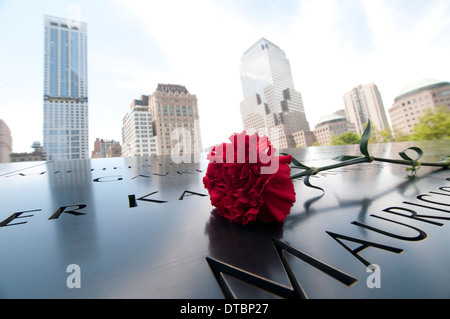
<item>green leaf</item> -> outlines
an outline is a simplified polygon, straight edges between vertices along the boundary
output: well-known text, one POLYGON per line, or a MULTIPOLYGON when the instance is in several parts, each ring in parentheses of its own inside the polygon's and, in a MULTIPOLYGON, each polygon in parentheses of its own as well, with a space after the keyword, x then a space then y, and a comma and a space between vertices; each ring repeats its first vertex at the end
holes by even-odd
MULTIPOLYGON (((311 168, 303 164, 297 160, 293 157, 292 158, 292 163, 294 164, 293 168, 308 169, 309 169, 311 168)), ((288 155, 290 154, 284 153, 279 153, 282 155, 288 155)))
POLYGON ((449 163, 450 161, 450 156, 445 156, 441 158, 440 162, 443 163, 449 163))
POLYGON ((360 142, 360 150, 362 154, 366 157, 370 157, 368 150, 368 143, 370 138, 371 130, 371 125, 370 120, 369 120, 365 129, 362 135, 360 142))
POLYGON ((411 161, 411 168, 408 168, 405 170, 410 171, 414 174, 415 174, 420 165, 421 164, 417 161, 422 157, 423 153, 423 152, 420 148, 416 147, 410 147, 401 152, 399 152, 399 155, 405 160, 411 161), (412 150, 416 152, 418 155, 416 159, 413 159, 409 157, 405 152, 409 150, 412 150))
POLYGON ((399 152, 399 154, 402 158, 406 160, 415 161, 419 160, 422 156, 423 155, 423 151, 420 148, 416 147, 410 147, 401 152, 399 152), (415 151, 418 155, 419 156, 415 159, 410 158, 406 153, 407 150, 411 150, 415 151))

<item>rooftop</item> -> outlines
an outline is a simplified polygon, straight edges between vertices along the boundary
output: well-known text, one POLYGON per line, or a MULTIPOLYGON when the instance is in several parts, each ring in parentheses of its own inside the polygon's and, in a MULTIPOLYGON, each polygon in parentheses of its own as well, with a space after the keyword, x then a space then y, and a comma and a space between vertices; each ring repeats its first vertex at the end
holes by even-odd
POLYGON ((419 92, 424 90, 428 90, 448 85, 450 85, 450 83, 445 81, 436 80, 434 79, 427 78, 419 80, 410 83, 403 88, 399 93, 395 99, 396 102, 397 100, 419 92))
POLYGON ((344 116, 334 113, 330 114, 329 114, 322 117, 320 119, 316 126, 318 126, 328 122, 339 120, 339 121, 346 120, 346 119, 344 116))
POLYGON ((270 41, 264 38, 261 38, 249 48, 244 52, 244 55, 249 51, 255 47, 257 46, 261 46, 262 49, 267 48, 269 44, 270 45, 273 46, 279 49, 280 49, 279 47, 270 41))
POLYGON ((159 83, 157 87, 157 91, 172 92, 172 93, 179 92, 177 93, 182 93, 182 92, 187 94, 189 93, 187 89, 183 86, 182 85, 170 84, 163 84, 159 83))

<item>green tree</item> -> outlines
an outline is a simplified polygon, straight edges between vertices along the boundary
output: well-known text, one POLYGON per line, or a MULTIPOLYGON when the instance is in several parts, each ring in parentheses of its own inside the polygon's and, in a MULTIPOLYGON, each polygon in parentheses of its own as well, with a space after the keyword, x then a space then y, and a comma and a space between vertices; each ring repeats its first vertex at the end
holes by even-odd
POLYGON ((433 110, 429 108, 424 115, 419 118, 419 122, 413 127, 412 133, 409 139, 413 141, 427 140, 450 139, 450 110, 446 106, 442 105, 437 107, 433 110))
POLYGON ((331 145, 342 145, 353 144, 357 144, 360 142, 360 138, 358 135, 358 134, 351 132, 347 132, 337 136, 338 135, 333 135, 331 139, 331 145))
POLYGON ((404 133, 400 130, 399 129, 394 127, 393 129, 394 135, 395 137, 390 141, 394 142, 398 142, 409 141, 410 137, 410 136, 404 133))
POLYGON ((385 143, 393 141, 393 137, 390 129, 388 128, 384 128, 386 129, 378 130, 374 125, 371 130, 371 136, 369 140, 369 143, 385 143))

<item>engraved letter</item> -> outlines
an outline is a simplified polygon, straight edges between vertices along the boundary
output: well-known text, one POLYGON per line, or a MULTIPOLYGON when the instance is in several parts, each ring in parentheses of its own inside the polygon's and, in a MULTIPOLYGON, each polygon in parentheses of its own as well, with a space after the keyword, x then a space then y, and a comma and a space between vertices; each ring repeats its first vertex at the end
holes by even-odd
POLYGON ((399 207, 390 207, 383 210, 383 211, 401 216, 428 223, 433 224, 438 226, 442 226, 444 224, 436 222, 423 219, 425 218, 430 218, 441 219, 450 220, 450 218, 446 217, 433 216, 425 215, 419 215, 414 211, 410 209, 399 207), (398 210, 405 211, 411 213, 410 217, 408 215, 397 212, 395 211, 398 210))
POLYGON ((335 279, 348 286, 350 286, 358 280, 337 269, 326 264, 319 260, 296 249, 274 238, 273 242, 287 274, 292 287, 288 287, 264 278, 214 259, 207 257, 206 259, 225 297, 235 299, 236 297, 232 289, 229 285, 224 275, 233 277, 263 290, 267 291, 284 298, 299 298, 303 299, 307 298, 306 294, 293 271, 287 256, 287 253, 299 259, 320 270, 335 279))
POLYGON ((450 186, 443 186, 441 187, 438 188, 443 191, 450 192, 450 186))
POLYGON ((425 239, 428 235, 423 231, 415 227, 385 218, 375 215, 371 215, 369 216, 373 217, 391 222, 397 224, 402 225, 415 230, 419 233, 419 235, 415 237, 409 237, 397 235, 386 231, 381 230, 377 228, 360 223, 356 221, 352 222, 352 224, 371 230, 387 236, 389 236, 398 239, 412 241, 417 241, 425 239))
POLYGON ((17 212, 13 214, 9 217, 1 222, 0 223, 0 227, 7 226, 9 226, 23 224, 28 223, 26 222, 27 221, 10 224, 9 224, 13 219, 31 217, 34 215, 28 215, 20 216, 24 213, 28 212, 41 211, 41 209, 35 209, 37 210, 33 210, 17 212))
POLYGON ((369 247, 372 247, 388 251, 399 254, 404 250, 397 248, 380 244, 359 239, 355 238, 326 231, 326 232, 349 252, 366 266, 372 265, 371 263, 359 255, 359 252, 369 247), (362 245, 355 249, 352 249, 343 243, 340 239, 357 243, 362 244, 362 245))
POLYGON ((185 190, 180 197, 179 200, 183 200, 185 196, 191 196, 195 195, 203 197, 208 195, 204 194, 203 194, 190 191, 186 190, 185 190))
MULTIPOLYGON (((439 205, 450 206, 450 204, 443 203, 441 202, 433 201, 426 199, 423 198, 427 196, 433 196, 431 195, 423 194, 425 195, 421 195, 417 196, 417 199, 427 202, 432 203, 439 205)), ((437 193, 435 192, 429 192, 439 195, 450 196, 450 195, 437 193)))
POLYGON ((412 205, 425 208, 431 209, 444 212, 446 213, 450 213, 450 210, 446 210, 441 208, 436 208, 420 204, 408 202, 407 201, 403 201, 404 204, 412 205))
POLYGON ((108 182, 121 181, 123 178, 120 176, 108 176, 106 177, 102 177, 96 178, 92 181, 95 182, 108 182))
POLYGON ((138 206, 136 200, 136 198, 134 194, 130 195, 128 195, 129 202, 129 206, 130 208, 135 207, 137 207, 138 206))
POLYGON ((62 213, 66 213, 71 214, 76 216, 83 215, 86 213, 77 212, 76 210, 85 208, 88 205, 82 204, 78 204, 80 205, 63 206, 58 208, 54 214, 50 217, 47 219, 57 219, 62 213), (74 207, 77 207, 74 209, 70 209, 74 207))
POLYGON ((150 202, 159 203, 165 203, 168 201, 153 199, 146 198, 156 193, 158 193, 158 191, 154 191, 156 192, 153 192, 136 199, 136 197, 134 194, 130 195, 128 195, 129 202, 129 206, 130 208, 138 206, 137 201, 138 200, 150 202))

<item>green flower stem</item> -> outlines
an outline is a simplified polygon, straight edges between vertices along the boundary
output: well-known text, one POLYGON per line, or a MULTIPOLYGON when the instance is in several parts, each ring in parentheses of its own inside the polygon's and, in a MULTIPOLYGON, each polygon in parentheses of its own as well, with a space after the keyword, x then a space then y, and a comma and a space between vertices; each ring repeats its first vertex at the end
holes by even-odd
POLYGON ((369 155, 368 146, 370 137, 371 125, 370 120, 369 120, 360 140, 360 151, 363 156, 346 156, 346 155, 337 157, 337 159, 340 163, 317 168, 307 166, 301 163, 294 158, 292 158, 292 164, 291 168, 303 169, 304 171, 291 176, 291 179, 293 179, 305 176, 304 182, 307 186, 323 190, 322 188, 312 185, 309 180, 309 177, 323 171, 361 163, 377 161, 412 166, 406 169, 414 174, 419 166, 439 166, 445 168, 449 168, 450 164, 450 156, 447 156, 439 162, 429 163, 431 162, 419 162, 418 160, 423 154, 422 150, 417 147, 410 147, 399 153, 402 160, 398 159, 389 159, 376 157, 369 155), (406 153, 407 150, 414 151, 417 155, 417 159, 411 159, 406 153))
POLYGON ((291 176, 291 179, 293 179, 309 175, 314 175, 322 171, 338 168, 365 162, 372 162, 374 158, 370 157, 367 157, 363 156, 365 157, 360 157, 352 159, 338 163, 317 168, 311 168, 309 169, 291 176))
POLYGON ((405 160, 382 158, 370 156, 368 157, 362 156, 334 164, 316 168, 310 168, 304 171, 291 176, 291 180, 297 178, 310 175, 315 175, 320 172, 333 169, 347 166, 362 163, 375 161, 391 163, 412 166, 410 165, 419 166, 434 166, 446 168, 450 167, 450 161, 436 162, 422 162, 409 160, 405 160))
MULTIPOLYGON (((406 160, 402 160, 390 159, 374 157, 374 161, 386 162, 404 165, 412 165, 414 161, 406 160)), ((438 166, 442 167, 447 168, 450 166, 450 162, 449 161, 441 162, 425 162, 415 161, 415 163, 419 166, 438 166)))

